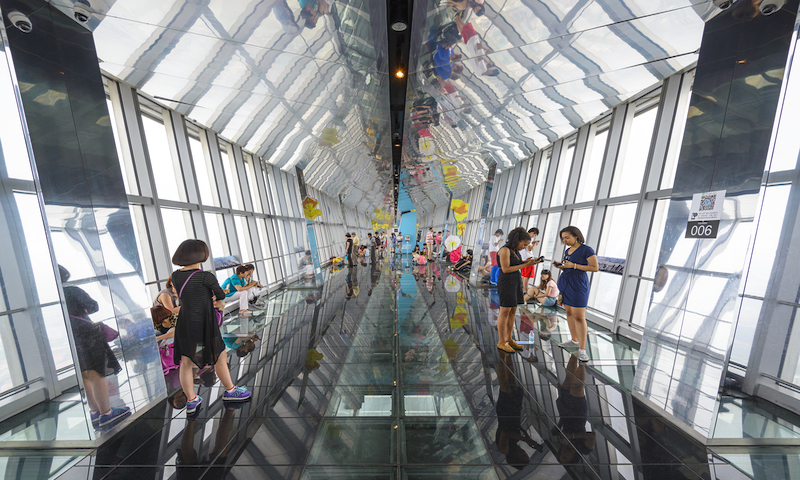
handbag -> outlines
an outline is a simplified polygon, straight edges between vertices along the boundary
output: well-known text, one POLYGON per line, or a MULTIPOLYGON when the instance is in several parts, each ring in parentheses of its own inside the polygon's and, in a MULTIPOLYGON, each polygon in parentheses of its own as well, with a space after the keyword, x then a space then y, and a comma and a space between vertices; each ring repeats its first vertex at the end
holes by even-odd
POLYGON ((174 345, 175 344, 171 343, 159 348, 159 352, 161 360, 162 367, 163 373, 166 375, 170 371, 179 367, 175 364, 174 357, 174 345))
POLYGON ((110 342, 114 340, 119 337, 119 333, 117 331, 103 323, 97 324, 88 319, 79 316, 69 315, 70 318, 78 319, 84 321, 93 325, 97 325, 107 342, 110 342))

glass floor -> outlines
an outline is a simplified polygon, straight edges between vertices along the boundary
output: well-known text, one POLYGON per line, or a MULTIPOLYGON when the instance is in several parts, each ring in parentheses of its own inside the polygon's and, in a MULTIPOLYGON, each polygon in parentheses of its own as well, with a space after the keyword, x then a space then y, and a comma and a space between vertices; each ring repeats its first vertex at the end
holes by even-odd
POLYGON ((495 292, 488 289, 473 289, 438 265, 410 268, 392 260, 343 270, 328 277, 320 289, 283 291, 270 297, 270 308, 251 317, 226 319, 223 326, 233 378, 253 391, 252 402, 237 407, 222 404, 220 385, 212 370, 198 372, 195 382, 204 402, 196 418, 186 419, 175 371, 166 377, 171 398, 153 408, 109 442, 87 456, 25 452, 0 453, 0 472, 17 478, 108 479, 421 479, 729 479, 759 478, 731 456, 730 462, 679 432, 629 394, 638 353, 637 345, 598 329, 590 329, 589 364, 581 365, 569 351, 558 346, 567 331, 563 311, 520 308, 514 335, 526 348, 517 355, 497 351, 495 292))

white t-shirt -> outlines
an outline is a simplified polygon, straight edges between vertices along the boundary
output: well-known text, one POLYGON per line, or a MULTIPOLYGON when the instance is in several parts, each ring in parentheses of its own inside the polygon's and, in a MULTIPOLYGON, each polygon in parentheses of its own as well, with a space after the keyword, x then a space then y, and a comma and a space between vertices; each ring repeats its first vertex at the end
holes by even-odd
POLYGON ((518 251, 521 260, 524 262, 530 258, 532 257, 531 251, 530 253, 526 247, 525 249, 518 251))
POLYGON ((502 235, 500 236, 492 235, 492 237, 490 240, 490 247, 489 251, 492 252, 497 252, 502 244, 504 243, 504 239, 502 235))

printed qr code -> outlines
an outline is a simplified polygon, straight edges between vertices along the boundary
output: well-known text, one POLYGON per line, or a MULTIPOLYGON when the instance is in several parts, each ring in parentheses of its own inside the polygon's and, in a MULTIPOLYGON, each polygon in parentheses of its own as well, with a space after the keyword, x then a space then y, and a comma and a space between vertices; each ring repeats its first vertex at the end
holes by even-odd
POLYGON ((706 195, 702 195, 701 198, 699 210, 702 211, 713 211, 715 207, 716 194, 710 194, 706 195))

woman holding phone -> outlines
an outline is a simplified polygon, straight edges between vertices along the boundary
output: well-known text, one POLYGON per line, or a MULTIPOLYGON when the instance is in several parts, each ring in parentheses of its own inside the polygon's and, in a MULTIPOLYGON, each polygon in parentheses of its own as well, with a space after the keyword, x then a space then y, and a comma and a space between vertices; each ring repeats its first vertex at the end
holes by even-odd
POLYGON ((497 346, 499 350, 509 353, 524 349, 512 339, 512 334, 517 306, 524 303, 520 269, 539 263, 540 259, 529 258, 526 262, 521 259, 519 251, 525 249, 532 239, 523 227, 519 227, 509 232, 507 243, 498 250, 497 257, 500 269, 497 284, 500 308, 497 324, 499 339, 497 346))
POLYGON ((563 296, 563 302, 566 312, 571 339, 559 345, 565 347, 578 347, 578 359, 583 362, 588 362, 589 358, 585 349, 586 340, 588 329, 585 316, 590 288, 587 272, 597 272, 599 269, 597 257, 593 249, 585 244, 584 236, 576 226, 568 226, 560 231, 561 239, 566 248, 562 262, 554 262, 554 266, 562 270, 558 280, 557 285, 563 296))

